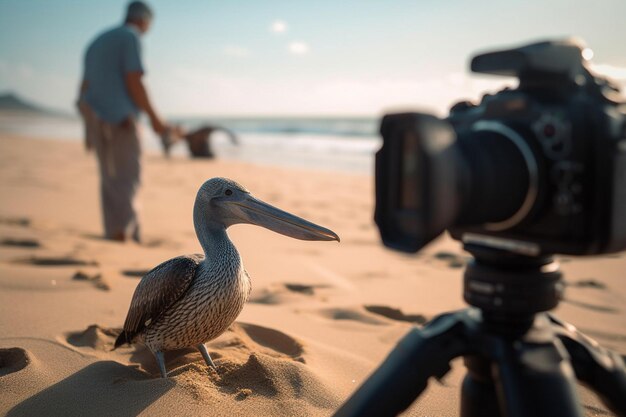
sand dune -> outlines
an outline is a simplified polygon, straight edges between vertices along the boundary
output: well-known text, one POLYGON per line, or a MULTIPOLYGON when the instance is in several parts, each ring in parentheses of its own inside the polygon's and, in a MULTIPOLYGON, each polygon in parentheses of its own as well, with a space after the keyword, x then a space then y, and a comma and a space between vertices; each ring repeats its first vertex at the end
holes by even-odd
MULTIPOLYGON (((15 416, 138 416, 204 415, 223 416, 328 416, 367 377, 412 325, 421 325, 441 312, 465 307, 461 295, 463 268, 469 259, 457 243, 444 236, 416 256, 405 256, 382 248, 372 220, 372 179, 366 176, 258 166, 224 161, 192 161, 146 156, 141 202, 146 244, 119 244, 101 239, 95 160, 76 144, 0 137, 0 415, 15 416), (152 354, 142 344, 112 349, 139 278, 154 266, 174 256, 200 251, 191 223, 191 209, 198 186, 213 175, 233 178, 267 201, 334 230, 343 238, 340 245, 296 241, 253 226, 235 226, 229 232, 252 278, 253 294, 236 323, 223 335, 207 344, 218 371, 208 368, 195 348, 166 353, 169 378, 161 379, 152 354)), ((556 313, 608 347, 626 354, 626 257, 622 254, 594 258, 562 258, 567 284, 566 298, 556 313)), ((442 383, 432 382, 423 397, 407 411, 406 416, 452 416, 458 413, 458 396, 463 369, 458 359, 442 383)), ((612 415, 595 397, 582 387, 580 391, 587 415, 612 415)))

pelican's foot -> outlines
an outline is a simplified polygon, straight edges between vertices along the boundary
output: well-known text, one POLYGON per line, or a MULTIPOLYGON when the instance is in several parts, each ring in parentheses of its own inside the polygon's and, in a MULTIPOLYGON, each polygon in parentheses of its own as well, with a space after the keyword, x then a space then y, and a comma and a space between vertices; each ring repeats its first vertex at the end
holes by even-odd
POLYGON ((207 365, 211 367, 217 372, 217 368, 213 361, 212 360, 204 344, 199 344, 197 347, 198 349, 201 353, 207 365))
POLYGON ((159 351, 155 351, 154 354, 160 370, 161 376, 163 378, 167 378, 167 373, 165 365, 164 357, 163 352, 159 351))

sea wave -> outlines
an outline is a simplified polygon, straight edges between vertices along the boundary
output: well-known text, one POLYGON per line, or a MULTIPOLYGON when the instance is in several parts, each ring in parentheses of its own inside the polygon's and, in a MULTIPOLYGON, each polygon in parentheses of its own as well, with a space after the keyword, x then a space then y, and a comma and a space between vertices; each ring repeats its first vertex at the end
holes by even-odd
MULTIPOLYGON (((261 164, 367 173, 373 173, 373 156, 380 143, 380 139, 376 133, 378 121, 372 118, 181 118, 169 120, 192 130, 207 124, 221 126, 234 132, 238 138, 239 146, 233 145, 224 133, 216 132, 211 138, 211 144, 218 157, 261 164)), ((81 140, 84 132, 80 120, 76 118, 63 118, 30 116, 17 118, 12 117, 0 117, 0 132, 46 139, 63 139, 76 141, 81 140)), ((160 139, 152 132, 146 122, 140 123, 145 149, 151 153, 161 152, 160 139)), ((174 157, 184 157, 188 155, 186 147, 181 144, 172 149, 174 157)))
POLYGON ((378 120, 370 117, 308 117, 304 118, 292 117, 239 118, 241 117, 209 118, 197 117, 195 118, 181 118, 175 121, 187 126, 206 124, 219 125, 238 133, 276 134, 293 135, 324 135, 354 137, 372 137, 377 134, 378 120))

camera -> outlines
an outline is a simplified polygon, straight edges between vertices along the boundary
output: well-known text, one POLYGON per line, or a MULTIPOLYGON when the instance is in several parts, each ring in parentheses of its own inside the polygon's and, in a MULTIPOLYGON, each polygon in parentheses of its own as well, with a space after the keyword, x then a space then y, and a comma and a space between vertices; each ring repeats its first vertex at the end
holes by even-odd
POLYGON ((385 245, 401 251, 416 252, 447 229, 452 237, 465 243, 476 243, 531 256, 556 253, 582 255, 616 252, 626 248, 626 102, 615 84, 590 69, 590 51, 577 39, 532 43, 518 48, 485 53, 475 56, 470 63, 472 72, 518 77, 520 83, 516 89, 506 88, 492 95, 484 95, 478 105, 464 100, 454 105, 445 119, 422 113, 390 114, 383 117, 380 130, 384 144, 376 156, 376 202, 375 219, 385 245))

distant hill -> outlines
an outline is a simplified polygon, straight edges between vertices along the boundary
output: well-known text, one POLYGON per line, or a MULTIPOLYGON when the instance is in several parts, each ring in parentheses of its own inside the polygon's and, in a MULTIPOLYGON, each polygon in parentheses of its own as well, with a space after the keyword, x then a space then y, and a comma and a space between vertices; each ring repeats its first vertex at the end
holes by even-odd
POLYGON ((66 117, 70 115, 61 111, 46 108, 32 103, 23 99, 13 92, 8 92, 6 93, 0 94, 0 112, 6 111, 11 112, 16 112, 35 115, 56 116, 66 117))
POLYGON ((0 94, 0 110, 15 110, 19 111, 42 112, 46 112, 41 108, 24 100, 13 93, 6 93, 4 94, 0 94))

